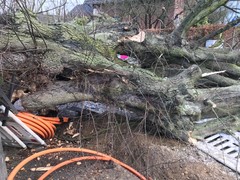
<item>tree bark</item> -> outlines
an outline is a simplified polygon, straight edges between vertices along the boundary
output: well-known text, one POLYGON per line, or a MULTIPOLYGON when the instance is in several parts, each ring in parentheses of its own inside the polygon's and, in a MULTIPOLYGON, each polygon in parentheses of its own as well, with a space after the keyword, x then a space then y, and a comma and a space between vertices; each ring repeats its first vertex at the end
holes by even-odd
POLYGON ((169 44, 171 45, 175 45, 179 46, 182 45, 182 40, 185 39, 186 39, 186 34, 189 29, 198 22, 216 10, 220 7, 224 5, 229 1, 227 0, 212 0, 204 1, 206 0, 201 0, 191 12, 187 16, 180 25, 180 26, 175 29, 173 33, 169 36, 169 44))
POLYGON ((202 71, 209 71, 204 67, 198 66, 196 63, 209 65, 212 66, 216 61, 222 64, 227 63, 226 69, 222 66, 221 70, 225 70, 233 75, 238 76, 239 51, 220 50, 216 50, 201 48, 195 50, 185 47, 175 46, 171 46, 165 38, 154 35, 147 34, 144 42, 140 43, 123 40, 122 36, 129 36, 129 32, 119 31, 123 24, 108 26, 107 30, 104 23, 94 22, 86 25, 87 33, 83 26, 76 23, 61 24, 56 26, 50 26, 44 25, 38 22, 33 15, 30 15, 34 27, 30 36, 26 27, 26 21, 23 17, 19 15, 17 21, 18 28, 15 30, 2 31, 3 36, 0 37, 0 49, 12 53, 24 55, 27 59, 22 62, 18 62, 17 66, 22 67, 21 64, 25 64, 25 69, 18 69, 20 72, 19 80, 25 82, 25 78, 34 79, 32 72, 36 71, 42 74, 47 75, 49 79, 49 83, 42 85, 42 82, 36 82, 37 92, 33 91, 22 99, 23 105, 27 110, 35 111, 43 109, 56 109, 56 106, 73 102, 88 101, 101 102, 136 114, 132 119, 141 121, 145 119, 163 132, 167 132, 179 138, 187 140, 189 136, 189 132, 194 130, 194 123, 202 118, 216 117, 216 113, 219 118, 229 115, 237 113, 240 105, 240 88, 237 78, 233 79, 222 78, 218 75, 209 76, 208 78, 229 87, 203 89, 196 87, 196 82, 202 79, 202 71), (172 77, 162 77, 155 74, 151 66, 154 63, 159 63, 164 60, 167 63, 182 62, 186 62, 185 69, 180 73, 172 77), (116 53, 126 53, 134 58, 142 61, 142 66, 138 67, 131 65, 116 58, 116 53), (36 69, 27 69, 26 62, 35 64, 36 69), (58 76, 65 76, 66 73, 67 81, 56 80, 58 76), (231 66, 238 67, 230 72, 231 66))

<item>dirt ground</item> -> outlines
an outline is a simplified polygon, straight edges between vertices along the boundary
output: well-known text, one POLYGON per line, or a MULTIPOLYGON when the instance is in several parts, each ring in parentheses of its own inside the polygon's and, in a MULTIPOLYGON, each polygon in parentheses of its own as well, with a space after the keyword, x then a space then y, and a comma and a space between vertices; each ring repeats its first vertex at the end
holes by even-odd
MULTIPOLYGON (((150 135, 144 132, 140 126, 132 126, 130 122, 113 120, 108 116, 97 118, 84 118, 84 120, 75 120, 71 129, 68 124, 60 125, 57 129, 56 136, 52 139, 46 141, 48 147, 42 148, 35 148, 26 150, 9 147, 4 147, 4 151, 7 158, 7 167, 9 172, 22 160, 34 153, 46 149, 58 147, 81 147, 96 150, 110 155, 133 167, 146 177, 158 180, 217 180, 227 180, 238 179, 237 175, 221 164, 217 162, 194 147, 183 142, 172 140, 162 136, 150 135), (73 137, 75 133, 80 133, 79 136, 73 137)), ((84 161, 80 163, 73 163, 58 170, 46 179, 68 179, 83 180, 87 179, 96 180, 115 179, 122 180, 129 179, 133 180, 138 178, 120 166, 110 162, 94 161, 84 161)), ((33 180, 38 179, 43 172, 31 171, 31 168, 52 166, 68 159, 81 156, 82 153, 64 152, 66 153, 56 153, 44 156, 33 161, 26 165, 16 176, 16 180, 33 180)))

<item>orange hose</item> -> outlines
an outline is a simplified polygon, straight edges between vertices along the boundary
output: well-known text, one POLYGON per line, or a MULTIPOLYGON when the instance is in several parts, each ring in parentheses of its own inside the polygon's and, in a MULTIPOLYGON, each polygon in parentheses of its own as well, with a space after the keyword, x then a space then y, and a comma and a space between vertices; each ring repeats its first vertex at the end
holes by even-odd
MULTIPOLYGON (((52 124, 60 124, 62 123, 60 119, 57 117, 50 117, 38 116, 30 113, 24 112, 20 112, 19 114, 20 116, 31 117, 38 120, 42 120, 46 122, 48 122, 52 124)), ((67 117, 63 118, 64 119, 63 122, 68 122, 69 118, 65 118, 67 117)))
POLYGON ((39 178, 37 179, 39 180, 43 180, 49 175, 58 169, 64 166, 78 161, 87 160, 95 160, 108 161, 112 160, 110 158, 98 156, 84 156, 82 157, 74 158, 63 162, 58 164, 50 169, 46 172, 39 178))
MULTIPOLYGON (((59 122, 59 118, 57 117, 50 117, 38 116, 47 121, 49 120, 50 121, 55 121, 59 122)), ((68 122, 69 120, 69 118, 65 117, 63 117, 63 122, 68 122)))
POLYGON ((34 126, 33 126, 27 122, 22 120, 29 128, 42 137, 45 138, 45 134, 38 128, 37 128, 34 126))
MULTIPOLYGON (((39 116, 26 112, 20 112, 29 116, 31 116, 36 118, 40 118, 47 121, 58 122, 60 122, 60 119, 57 117, 51 117, 39 116)), ((65 117, 63 117, 63 122, 68 122, 69 120, 69 118, 65 117)))
MULTIPOLYGON (((56 127, 51 123, 47 121, 46 122, 44 118, 41 118, 44 116, 39 116, 29 113, 25 112, 21 112, 20 111, 19 116, 30 117, 31 117, 42 122, 48 123, 50 125, 56 130, 56 127)), ((58 119, 58 122, 60 122, 60 119, 56 117, 56 118, 53 119, 58 119)), ((67 120, 66 122, 68 122, 67 120)))
MULTIPOLYGON (((42 119, 48 121, 57 122, 61 122, 61 121, 59 117, 48 117, 35 115, 27 112, 21 112, 19 113, 24 115, 33 117, 37 119, 42 119)), ((65 117, 61 118, 63 119, 63 122, 68 122, 69 120, 69 118, 65 117)))
POLYGON ((19 116, 17 115, 21 121, 22 120, 25 124, 29 124, 33 126, 43 133, 45 135, 41 137, 46 138, 51 138, 51 132, 53 131, 49 130, 49 127, 44 124, 40 121, 38 121, 34 119, 33 119, 30 117, 19 116))
MULTIPOLYGON (((54 137, 56 128, 55 126, 56 124, 60 124, 62 123, 61 120, 57 117, 49 117, 39 116, 26 112, 19 112, 17 115, 18 118, 23 121, 26 125, 40 136, 43 138, 50 138, 54 137)), ((67 118, 63 118, 63 122, 68 122, 69 119, 67 118)))
POLYGON ((50 149, 36 153, 25 159, 16 166, 12 171, 8 177, 8 180, 14 180, 14 178, 21 168, 32 160, 36 158, 50 153, 61 152, 80 152, 87 153, 91 154, 108 158, 112 161, 120 165, 132 173, 140 179, 143 180, 147 180, 146 178, 137 171, 131 167, 116 159, 108 155, 92 150, 81 148, 57 148, 53 149, 50 149))
POLYGON ((28 124, 32 126, 33 126, 38 129, 44 134, 44 138, 45 138, 49 137, 49 133, 50 135, 48 128, 49 127, 44 125, 46 124, 41 123, 43 122, 37 121, 29 117, 19 117, 21 116, 17 117, 26 124, 28 124))
POLYGON ((41 123, 49 134, 48 138, 49 138, 53 137, 55 133, 54 132, 56 129, 56 127, 52 124, 49 122, 42 120, 44 119, 39 118, 36 116, 37 117, 32 117, 32 120, 35 122, 41 122, 41 123))

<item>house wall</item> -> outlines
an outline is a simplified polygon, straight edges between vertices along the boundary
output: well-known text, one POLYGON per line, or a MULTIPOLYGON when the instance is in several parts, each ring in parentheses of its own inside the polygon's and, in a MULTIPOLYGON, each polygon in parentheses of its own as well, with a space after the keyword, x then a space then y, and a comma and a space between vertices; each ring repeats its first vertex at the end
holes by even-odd
POLYGON ((174 20, 175 16, 183 11, 184 7, 184 0, 152 0, 150 4, 143 0, 144 4, 140 3, 140 1, 136 0, 97 0, 85 0, 85 4, 76 6, 68 15, 72 18, 77 17, 88 16, 90 15, 85 12, 80 12, 84 10, 83 6, 87 4, 91 5, 96 3, 100 5, 100 10, 108 14, 113 17, 118 18, 122 21, 126 21, 132 24, 137 24, 140 28, 144 29, 155 28, 165 28, 174 27, 174 20), (165 16, 163 13, 163 8, 165 8, 165 16))
POLYGON ((113 17, 117 17, 123 21, 128 21, 131 23, 136 23, 140 26, 139 27, 143 29, 169 27, 173 27, 174 23, 173 22, 176 15, 177 14, 182 12, 184 8, 184 0, 163 0, 159 1, 157 0, 154 2, 153 0, 152 4, 142 4, 138 2, 140 1, 117 2, 102 4, 101 7, 102 11, 107 13, 108 14, 113 17), (163 12, 163 8, 165 8, 166 12, 165 17, 161 16, 163 12))
POLYGON ((168 28, 174 28, 179 25, 182 19, 183 19, 184 11, 184 1, 186 0, 173 0, 173 2, 169 12, 169 16, 171 20, 172 20, 168 26, 168 28))
POLYGON ((175 5, 174 10, 174 17, 176 14, 180 14, 183 10, 184 12, 184 1, 186 0, 175 0, 174 7, 175 5))

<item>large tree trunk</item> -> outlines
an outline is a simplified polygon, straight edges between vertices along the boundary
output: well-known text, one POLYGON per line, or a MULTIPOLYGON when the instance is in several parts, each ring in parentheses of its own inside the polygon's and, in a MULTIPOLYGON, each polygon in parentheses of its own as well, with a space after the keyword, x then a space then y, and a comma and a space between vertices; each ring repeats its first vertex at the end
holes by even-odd
MULTIPOLYGON (((118 31, 123 29, 123 25, 95 21, 83 26, 77 23, 60 24, 53 26, 47 26, 40 23, 31 15, 31 22, 34 26, 30 34, 26 26, 26 19, 18 15, 17 24, 19 28, 2 32, 0 49, 7 51, 3 56, 3 73, 13 70, 20 76, 18 78, 31 93, 22 99, 23 105, 26 110, 35 111, 43 109, 57 109, 57 106, 73 102, 90 101, 103 103, 127 111, 130 119, 139 121, 145 119, 163 132, 167 132, 179 138, 187 140, 190 132, 198 137, 200 132, 204 131, 194 123, 203 118, 224 117, 230 114, 238 116, 240 89, 238 78, 240 73, 238 65, 240 53, 239 51, 199 49, 193 50, 186 47, 170 46, 164 38, 157 35, 147 34, 145 42, 139 43, 128 40, 121 36, 129 36, 132 32, 118 31), (164 77, 157 75, 155 67, 161 64, 163 68, 166 63, 170 64, 181 65, 186 68, 181 72, 171 77, 164 77), (123 62, 116 58, 116 53, 123 53, 123 52, 133 56, 136 60, 141 62, 140 67, 123 62), (199 81, 207 82, 211 80, 220 85, 229 87, 217 87, 205 89, 196 87, 199 81), (202 77, 203 72, 210 72, 209 67, 214 67, 214 70, 226 70, 225 75, 232 78, 217 75, 202 77), (222 66, 213 66, 217 59, 222 66), (16 62, 15 54, 22 58, 16 62), (201 66, 196 65, 198 62, 201 66)), ((215 132, 218 126, 211 126, 216 128, 210 131, 215 132)), ((240 120, 235 118, 234 124, 240 120)))

